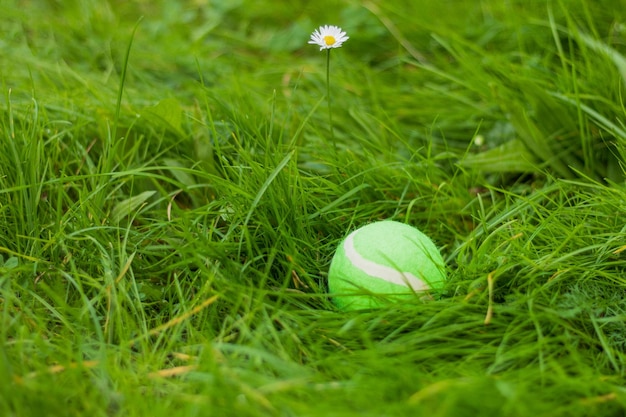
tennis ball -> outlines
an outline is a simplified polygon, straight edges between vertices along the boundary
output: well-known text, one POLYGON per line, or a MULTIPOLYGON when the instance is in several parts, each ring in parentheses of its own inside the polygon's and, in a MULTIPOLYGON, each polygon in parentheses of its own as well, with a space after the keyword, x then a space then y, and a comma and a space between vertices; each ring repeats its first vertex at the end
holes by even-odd
POLYGON ((356 310, 380 307, 385 301, 383 294, 396 301, 408 298, 415 297, 415 293, 422 293, 434 289, 441 289, 445 282, 444 261, 437 248, 430 238, 414 227, 395 221, 386 220, 369 224, 350 233, 341 243, 337 249, 330 266, 328 281, 329 292, 336 306, 344 310, 356 310))

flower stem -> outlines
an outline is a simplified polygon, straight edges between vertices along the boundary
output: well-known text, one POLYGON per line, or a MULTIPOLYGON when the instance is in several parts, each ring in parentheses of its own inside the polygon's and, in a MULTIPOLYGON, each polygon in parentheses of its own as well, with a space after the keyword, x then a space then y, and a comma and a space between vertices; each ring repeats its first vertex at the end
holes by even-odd
POLYGON ((336 151, 336 146, 332 118, 331 100, 330 89, 330 53, 331 49, 329 48, 327 51, 327 66, 326 70, 327 92, 328 115, 329 117, 329 125, 331 137, 334 146, 336 151))

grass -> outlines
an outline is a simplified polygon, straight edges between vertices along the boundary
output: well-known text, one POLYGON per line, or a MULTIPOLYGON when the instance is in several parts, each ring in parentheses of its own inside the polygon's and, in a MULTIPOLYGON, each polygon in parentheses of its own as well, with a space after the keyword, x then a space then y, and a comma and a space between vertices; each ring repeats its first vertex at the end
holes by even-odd
POLYGON ((297 416, 622 415, 625 408, 626 340, 625 112, 623 102, 625 74, 624 2, 579 0, 529 1, 416 1, 227 2, 7 1, 0 24, 1 79, 0 122, 0 376, 0 413, 5 416, 55 415, 132 416, 256 415, 297 416), (341 312, 326 295, 327 270, 336 246, 350 230, 377 219, 394 219, 415 225, 434 239, 447 263, 448 284, 440 298, 429 302, 417 300, 374 311, 341 312), (351 39, 331 57, 334 138, 330 138, 325 105, 325 56, 306 42, 314 28, 325 23, 342 26, 351 39))

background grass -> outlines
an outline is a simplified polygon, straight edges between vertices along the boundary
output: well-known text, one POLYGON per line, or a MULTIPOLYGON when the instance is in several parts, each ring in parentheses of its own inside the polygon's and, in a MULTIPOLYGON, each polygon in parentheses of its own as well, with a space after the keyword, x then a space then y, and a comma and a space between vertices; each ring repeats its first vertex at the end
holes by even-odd
POLYGON ((0 127, 0 413, 7 416, 279 415, 283 416, 622 415, 626 404, 624 373, 626 364, 626 246, 624 166, 626 135, 624 103, 626 2, 613 0, 495 1, 230 1, 5 1, 0 24, 1 88, 0 127), (350 230, 377 219, 395 219, 415 225, 432 237, 447 261, 449 282, 441 298, 425 304, 420 300, 375 311, 338 312, 326 295, 326 273, 336 245, 350 230), (331 56, 335 143, 330 140, 325 105, 325 56, 306 43, 312 31, 321 24, 338 24, 351 38, 331 56))

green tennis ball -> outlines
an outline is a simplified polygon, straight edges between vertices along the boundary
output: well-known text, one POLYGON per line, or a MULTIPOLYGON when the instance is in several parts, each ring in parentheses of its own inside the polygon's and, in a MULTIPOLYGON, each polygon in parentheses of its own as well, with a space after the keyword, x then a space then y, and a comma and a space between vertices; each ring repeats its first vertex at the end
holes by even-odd
POLYGON ((445 268, 443 259, 439 251, 430 238, 414 227, 395 221, 379 221, 360 228, 349 234, 337 249, 330 266, 328 281, 329 292, 336 306, 344 310, 355 310, 381 307, 385 301, 385 294, 395 301, 415 297, 416 293, 427 293, 431 290, 441 289, 445 283, 445 268))

